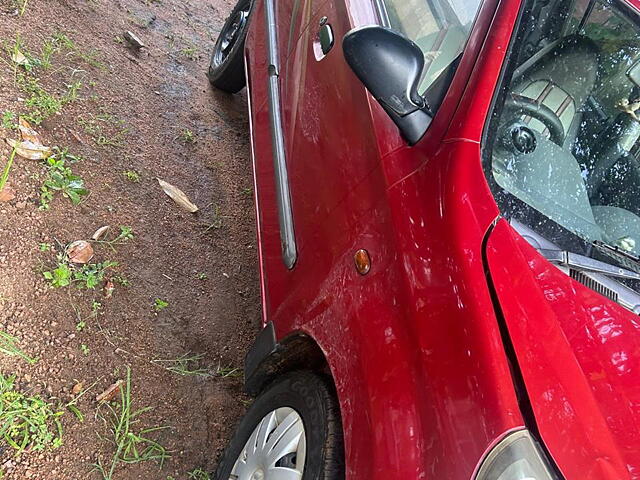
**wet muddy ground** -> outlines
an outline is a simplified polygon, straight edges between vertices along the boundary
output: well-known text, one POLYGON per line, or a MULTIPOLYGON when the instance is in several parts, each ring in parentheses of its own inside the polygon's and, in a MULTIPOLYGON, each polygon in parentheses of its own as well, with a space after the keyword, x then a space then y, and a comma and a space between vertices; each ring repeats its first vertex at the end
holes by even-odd
MULTIPOLYGON (((256 331, 260 318, 246 96, 213 92, 205 75, 209 50, 232 5, 232 1, 56 0, 0 0, 0 111, 2 115, 0 169, 5 166, 12 150, 3 139, 20 137, 15 125, 19 114, 28 117, 44 145, 69 150, 66 167, 83 180, 89 192, 76 206, 57 189, 51 201, 43 201, 41 189, 52 173, 45 161, 16 157, 7 181, 16 198, 0 204, 0 329, 16 338, 21 351, 39 360, 32 365, 19 356, 0 355, 0 374, 16 376, 15 389, 30 397, 41 397, 58 413, 63 428, 62 447, 38 450, 31 444, 19 454, 4 439, 0 439, 0 467, 7 479, 188 479, 212 469, 247 401, 241 392, 242 358, 256 331), (153 460, 118 463, 111 475, 94 470, 96 461, 110 468, 116 449, 107 405, 98 406, 96 396, 119 380, 126 380, 127 366, 131 369, 131 408, 149 408, 132 428, 136 433, 146 427, 166 427, 146 435, 162 447, 163 465, 153 460), (65 262, 65 245, 76 240, 87 240, 104 224, 112 227, 101 242, 91 242, 96 254, 89 263, 118 262, 99 271, 95 288, 72 278, 71 285, 55 285, 44 277, 65 262), (198 213, 186 213, 161 190, 157 177, 179 187, 199 208, 198 213), (131 47, 122 35, 131 30, 147 47, 139 51, 131 47), (115 241, 124 226, 134 232, 115 241), (15 60, 16 49, 25 56, 27 63, 15 60)), ((120 394, 116 392, 113 409, 119 411, 120 394)), ((81 267, 70 265, 72 274, 81 267)))

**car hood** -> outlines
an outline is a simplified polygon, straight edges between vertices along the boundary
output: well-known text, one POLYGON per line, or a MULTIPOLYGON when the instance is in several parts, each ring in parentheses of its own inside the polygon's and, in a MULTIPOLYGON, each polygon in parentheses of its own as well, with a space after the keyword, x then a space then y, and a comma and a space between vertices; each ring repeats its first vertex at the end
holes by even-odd
POLYGON ((535 420, 530 426, 539 436, 565 478, 601 480, 640 479, 640 317, 574 280, 547 261, 502 219, 492 231, 486 244, 485 258, 501 316, 507 331, 507 344, 511 344, 515 360, 514 376, 526 392, 535 420))

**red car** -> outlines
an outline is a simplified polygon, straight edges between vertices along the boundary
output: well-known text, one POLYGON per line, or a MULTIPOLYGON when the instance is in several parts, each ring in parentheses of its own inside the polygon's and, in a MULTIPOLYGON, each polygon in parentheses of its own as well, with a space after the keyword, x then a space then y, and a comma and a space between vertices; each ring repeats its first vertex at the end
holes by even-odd
POLYGON ((263 327, 245 361, 246 389, 257 398, 244 417, 219 465, 215 479, 266 480, 320 479, 379 480, 437 479, 456 480, 640 479, 640 0, 240 0, 222 31, 214 49, 209 75, 214 86, 233 93, 248 86, 264 320, 263 327))

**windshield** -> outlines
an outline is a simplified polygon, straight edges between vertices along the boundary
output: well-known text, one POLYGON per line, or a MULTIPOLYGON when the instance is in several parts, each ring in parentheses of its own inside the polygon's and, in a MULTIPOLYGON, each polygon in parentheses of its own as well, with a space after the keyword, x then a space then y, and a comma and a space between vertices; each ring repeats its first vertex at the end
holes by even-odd
POLYGON ((504 214, 522 221, 565 248, 576 245, 579 238, 586 245, 602 242, 635 256, 640 255, 640 34, 637 14, 620 2, 575 0, 550 1, 529 1, 525 8, 511 54, 511 63, 486 136, 485 151, 489 179, 504 214))

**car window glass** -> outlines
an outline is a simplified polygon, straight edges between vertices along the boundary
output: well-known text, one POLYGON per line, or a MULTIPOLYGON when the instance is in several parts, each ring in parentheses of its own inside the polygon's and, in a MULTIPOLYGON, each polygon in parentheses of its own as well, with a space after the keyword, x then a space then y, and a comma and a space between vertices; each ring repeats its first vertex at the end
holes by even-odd
POLYGON ((450 78, 460 55, 463 50, 469 36, 474 19, 479 8, 480 0, 384 0, 384 7, 389 26, 413 41, 420 47, 425 57, 425 69, 419 91, 422 95, 443 76, 450 78))
MULTIPOLYGON (((631 72, 640 64, 640 29, 637 16, 618 2, 577 0, 568 12, 566 1, 555 0, 545 3, 550 18, 554 18, 555 26, 547 30, 537 15, 523 14, 511 59, 518 59, 509 71, 488 132, 489 144, 485 146, 492 184, 497 193, 506 193, 515 200, 502 206, 508 217, 537 218, 535 229, 549 222, 559 226, 565 237, 552 239, 561 245, 573 235, 589 242, 603 242, 636 256, 640 255, 640 84, 631 72), (557 20, 561 15, 565 20, 565 28, 557 29, 557 20)), ((529 2, 529 13, 535 8, 537 2, 529 2)))

